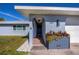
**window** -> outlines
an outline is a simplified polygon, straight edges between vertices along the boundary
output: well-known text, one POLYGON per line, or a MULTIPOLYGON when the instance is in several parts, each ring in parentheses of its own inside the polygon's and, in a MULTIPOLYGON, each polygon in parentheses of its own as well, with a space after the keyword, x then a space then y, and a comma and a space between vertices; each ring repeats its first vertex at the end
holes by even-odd
POLYGON ((26 30, 26 29, 25 25, 14 25, 13 28, 13 30, 26 30))
POLYGON ((60 26, 59 21, 59 19, 56 20, 56 25, 57 27, 60 26))

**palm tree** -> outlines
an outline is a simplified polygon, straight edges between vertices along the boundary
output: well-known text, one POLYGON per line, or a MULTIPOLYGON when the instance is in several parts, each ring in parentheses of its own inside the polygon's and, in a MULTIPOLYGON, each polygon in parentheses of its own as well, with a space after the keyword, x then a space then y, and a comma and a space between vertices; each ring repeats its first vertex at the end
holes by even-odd
POLYGON ((4 18, 0 18, 0 21, 5 21, 5 19, 4 18))

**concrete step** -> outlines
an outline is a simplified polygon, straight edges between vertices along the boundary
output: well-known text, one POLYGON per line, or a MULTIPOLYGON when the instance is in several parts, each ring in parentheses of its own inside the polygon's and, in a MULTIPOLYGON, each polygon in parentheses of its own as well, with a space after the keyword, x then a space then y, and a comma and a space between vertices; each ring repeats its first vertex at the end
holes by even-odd
POLYGON ((43 49, 47 50, 48 49, 44 46, 33 46, 32 50, 45 50, 43 49))
POLYGON ((38 39, 34 39, 33 42, 35 44, 39 44, 40 42, 40 40, 38 39))
POLYGON ((36 38, 34 38, 33 41, 33 46, 43 46, 43 45, 40 41, 40 39, 36 38))
POLYGON ((33 44, 40 44, 40 42, 41 44, 40 39, 35 39, 37 38, 33 39, 33 44))

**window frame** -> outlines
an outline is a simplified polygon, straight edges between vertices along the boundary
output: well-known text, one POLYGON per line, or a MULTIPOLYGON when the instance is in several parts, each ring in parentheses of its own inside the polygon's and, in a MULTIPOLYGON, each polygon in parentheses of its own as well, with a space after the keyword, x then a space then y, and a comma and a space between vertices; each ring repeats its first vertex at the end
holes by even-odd
POLYGON ((13 25, 13 30, 21 30, 22 31, 26 30, 26 26, 25 25, 17 24, 18 25, 13 25))

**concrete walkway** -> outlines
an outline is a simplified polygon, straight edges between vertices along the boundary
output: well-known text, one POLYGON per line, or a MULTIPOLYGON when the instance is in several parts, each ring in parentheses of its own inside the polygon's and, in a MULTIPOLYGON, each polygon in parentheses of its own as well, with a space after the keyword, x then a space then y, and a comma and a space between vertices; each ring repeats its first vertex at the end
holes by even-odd
MULTIPOLYGON (((71 43, 70 45, 70 49, 51 49, 47 50, 47 48, 42 44, 41 44, 39 40, 36 39, 38 38, 33 38, 35 39, 33 43, 33 47, 31 51, 31 55, 79 55, 79 43, 71 43)), ((26 52, 29 51, 30 48, 28 44, 28 40, 27 40, 16 50, 18 51, 22 51, 26 52)))
POLYGON ((29 51, 29 49, 28 40, 27 40, 16 50, 19 51, 24 51, 25 52, 29 51))
POLYGON ((79 43, 71 43, 71 45, 70 49, 51 49, 47 50, 45 47, 41 46, 34 46, 31 51, 31 54, 34 55, 79 55, 79 43))

